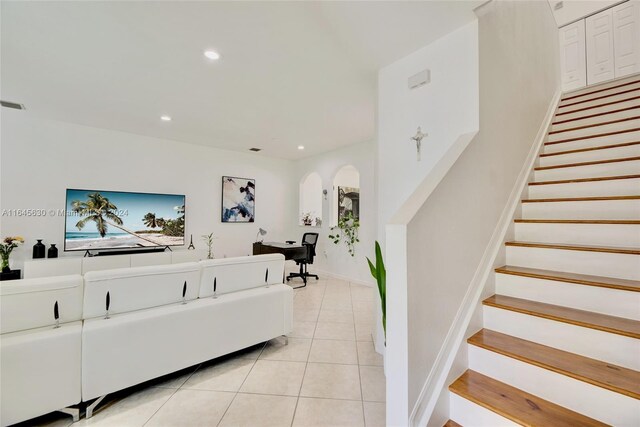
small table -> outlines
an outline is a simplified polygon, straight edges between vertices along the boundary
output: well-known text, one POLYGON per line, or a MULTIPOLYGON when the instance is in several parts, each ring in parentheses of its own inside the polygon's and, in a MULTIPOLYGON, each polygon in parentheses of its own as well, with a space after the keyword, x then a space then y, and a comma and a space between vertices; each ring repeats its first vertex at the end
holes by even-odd
POLYGON ((17 269, 19 270, 12 270, 8 272, 0 272, 0 281, 15 280, 19 280, 21 277, 21 270, 17 269))

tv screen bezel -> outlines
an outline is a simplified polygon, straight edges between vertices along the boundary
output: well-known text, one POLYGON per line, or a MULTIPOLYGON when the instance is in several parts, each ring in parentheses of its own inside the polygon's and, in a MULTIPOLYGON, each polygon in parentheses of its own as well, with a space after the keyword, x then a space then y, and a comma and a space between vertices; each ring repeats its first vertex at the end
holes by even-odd
POLYGON ((65 215, 63 241, 64 252, 76 252, 99 251, 114 251, 123 250, 130 251, 134 249, 146 250, 154 248, 176 247, 185 246, 186 244, 187 202, 185 194, 161 193, 157 193, 133 191, 105 190, 74 188, 66 188, 65 193, 65 203, 64 207, 65 211, 65 215), (104 192, 134 194, 141 194, 167 196, 180 196, 184 198, 185 214, 184 212, 185 220, 185 231, 182 244, 174 244, 162 246, 150 246, 148 247, 132 246, 113 248, 79 249, 67 249, 66 242, 67 244, 66 233, 68 216, 66 211, 68 204, 68 191, 70 191, 104 192))

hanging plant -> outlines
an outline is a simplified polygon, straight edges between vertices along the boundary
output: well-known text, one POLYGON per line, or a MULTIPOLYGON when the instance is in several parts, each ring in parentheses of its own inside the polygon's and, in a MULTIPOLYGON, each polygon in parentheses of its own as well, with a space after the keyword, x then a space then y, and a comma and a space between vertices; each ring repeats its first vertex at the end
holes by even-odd
POLYGON ((343 241, 347 247, 349 253, 352 257, 355 256, 355 244, 359 242, 358 236, 359 220, 353 216, 352 212, 349 212, 341 218, 340 218, 336 227, 331 227, 332 234, 328 236, 336 245, 343 241), (333 231, 337 229, 337 232, 333 231))

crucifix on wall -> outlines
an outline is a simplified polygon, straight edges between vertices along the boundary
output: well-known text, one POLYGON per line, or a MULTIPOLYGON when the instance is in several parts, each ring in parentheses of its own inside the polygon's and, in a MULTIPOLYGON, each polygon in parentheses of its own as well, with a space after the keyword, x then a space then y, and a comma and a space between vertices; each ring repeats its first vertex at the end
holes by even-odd
POLYGON ((417 156, 417 161, 421 161, 421 143, 422 139, 429 135, 428 134, 421 131, 421 127, 418 127, 417 130, 416 135, 410 138, 415 142, 416 142, 417 156))

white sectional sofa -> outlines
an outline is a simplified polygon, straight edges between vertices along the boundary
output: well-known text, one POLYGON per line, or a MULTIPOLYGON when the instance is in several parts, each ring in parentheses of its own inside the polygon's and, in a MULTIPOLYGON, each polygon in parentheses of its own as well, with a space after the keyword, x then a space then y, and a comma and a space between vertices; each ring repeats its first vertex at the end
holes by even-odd
MULTIPOLYGON (((3 309, 2 350, 2 426, 75 404, 94 400, 87 408, 87 418, 105 395, 196 364, 290 333, 292 329, 293 290, 283 283, 285 257, 275 254, 154 266, 148 266, 88 272, 83 276, 68 276, 56 279, 28 279, 14 282, 9 286, 2 285, 2 307, 12 302, 4 299, 26 284, 34 289, 25 299, 32 307, 53 312, 52 291, 42 288, 42 283, 75 283, 76 295, 64 301, 65 307, 74 305, 74 309, 65 314, 62 328, 53 329, 53 315, 36 315, 28 324, 16 309, 6 315, 16 319, 9 322, 10 328, 5 332, 3 309), (75 356, 65 354, 61 372, 57 358, 45 371, 58 371, 32 382, 33 372, 42 370, 43 353, 36 357, 33 364, 10 374, 10 388, 5 389, 5 367, 9 371, 22 364, 20 352, 28 352, 31 348, 16 347, 14 334, 32 334, 33 346, 42 346, 40 331, 52 341, 54 349, 62 348, 75 356), (24 390, 29 395, 32 388, 42 389, 42 398, 35 402, 32 397, 14 391, 24 390), (57 341, 63 330, 73 337, 73 343, 57 341), (61 381, 73 391, 65 391, 65 398, 60 397, 61 381), (107 314, 107 292, 109 301, 107 314)), ((61 294, 54 294, 61 301, 61 294)))

